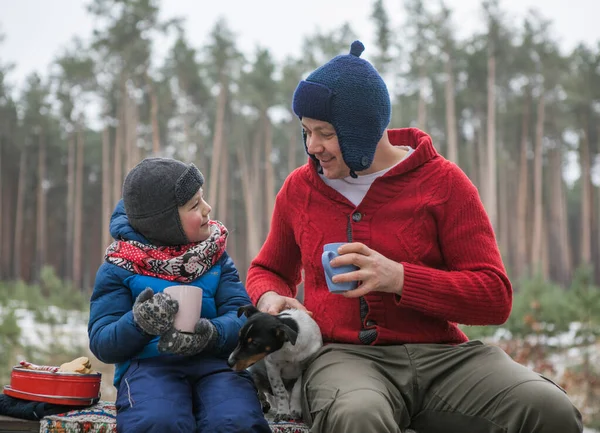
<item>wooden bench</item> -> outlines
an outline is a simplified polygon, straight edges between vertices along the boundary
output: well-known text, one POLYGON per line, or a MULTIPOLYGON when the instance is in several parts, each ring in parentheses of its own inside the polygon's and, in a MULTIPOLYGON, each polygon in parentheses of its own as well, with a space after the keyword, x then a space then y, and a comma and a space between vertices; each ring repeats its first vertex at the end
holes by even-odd
MULTIPOLYGON (((92 433, 116 433, 116 410, 113 402, 100 401, 99 403, 86 409, 68 412, 64 414, 48 416, 39 421, 29 421, 2 416, 0 416, 0 433, 92 433)), ((309 433, 308 427, 301 423, 269 423, 273 433, 309 433)))
POLYGON ((40 429, 40 423, 35 421, 30 421, 13 418, 0 415, 0 433, 39 433, 40 429))

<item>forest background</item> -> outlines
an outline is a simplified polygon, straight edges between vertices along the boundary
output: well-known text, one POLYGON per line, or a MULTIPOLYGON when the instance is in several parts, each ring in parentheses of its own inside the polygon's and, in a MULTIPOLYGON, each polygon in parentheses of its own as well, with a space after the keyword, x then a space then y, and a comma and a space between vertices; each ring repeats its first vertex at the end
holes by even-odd
MULTIPOLYGON (((183 17, 164 19, 159 0, 94 0, 85 4, 94 24, 85 38, 75 38, 57 52, 47 70, 16 78, 13 64, 0 56, 0 382, 7 382, 11 368, 21 357, 37 363, 59 363, 88 350, 85 331, 88 302, 97 268, 110 241, 109 220, 127 171, 145 156, 162 155, 196 163, 207 179, 206 197, 213 206, 213 217, 224 222, 231 232, 228 249, 243 277, 266 237, 276 194, 288 173, 306 162, 298 121, 291 111, 291 96, 300 78, 335 55, 346 52, 356 38, 372 41, 363 55, 386 77, 393 100, 392 127, 416 126, 431 134, 437 151, 460 166, 479 189, 515 289, 515 305, 509 322, 503 327, 464 328, 469 335, 501 345, 513 358, 552 377, 566 389, 583 411, 588 425, 600 427, 600 343, 600 41, 584 41, 569 49, 561 47, 551 22, 541 11, 530 11, 515 18, 496 0, 482 1, 475 17, 481 29, 466 35, 448 3, 416 0, 402 1, 402 14, 389 14, 389 1, 370 1, 370 34, 350 23, 311 32, 281 60, 260 43, 248 53, 224 17, 210 23, 210 31, 202 45, 189 42, 183 17), (167 37, 171 42, 163 57, 156 55, 155 42, 167 37)), ((115 394, 110 387, 111 367, 95 363, 105 374, 105 397, 115 394)))

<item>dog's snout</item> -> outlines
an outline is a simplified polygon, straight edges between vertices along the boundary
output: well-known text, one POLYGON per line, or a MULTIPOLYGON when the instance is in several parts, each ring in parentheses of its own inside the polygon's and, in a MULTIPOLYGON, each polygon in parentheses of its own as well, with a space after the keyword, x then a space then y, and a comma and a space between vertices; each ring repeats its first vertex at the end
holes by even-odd
POLYGON ((235 352, 232 352, 228 358, 227 363, 230 368, 231 368, 235 365, 237 361, 235 356, 235 352))

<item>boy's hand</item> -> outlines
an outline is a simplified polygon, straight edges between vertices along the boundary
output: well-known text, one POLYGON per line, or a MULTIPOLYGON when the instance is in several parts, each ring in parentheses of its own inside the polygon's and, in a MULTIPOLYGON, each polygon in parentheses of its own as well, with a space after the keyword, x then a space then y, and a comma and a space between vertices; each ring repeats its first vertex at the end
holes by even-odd
POLYGON ((136 324, 146 333, 152 335, 161 335, 170 329, 173 324, 175 315, 178 310, 178 302, 165 293, 160 293, 154 294, 151 288, 146 288, 137 298, 133 306, 133 314, 136 324))
POLYGON ((175 354, 188 356, 197 354, 211 347, 216 341, 218 337, 218 331, 211 321, 207 319, 201 318, 197 323, 193 334, 189 333, 185 333, 173 328, 161 336, 159 340, 158 347, 159 352, 163 353, 167 352, 175 354))

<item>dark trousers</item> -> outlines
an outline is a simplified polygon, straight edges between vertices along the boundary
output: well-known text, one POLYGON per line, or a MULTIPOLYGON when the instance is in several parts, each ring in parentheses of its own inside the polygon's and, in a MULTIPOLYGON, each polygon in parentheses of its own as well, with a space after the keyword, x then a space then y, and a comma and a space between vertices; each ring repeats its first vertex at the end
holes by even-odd
POLYGON ((304 375, 304 415, 313 433, 362 433, 366 432, 399 433, 409 428, 421 433, 579 433, 583 430, 581 415, 561 388, 533 371, 515 362, 498 347, 485 345, 479 341, 472 341, 461 345, 413 344, 393 346, 367 346, 332 344, 324 347, 304 375))
POLYGON ((223 359, 199 356, 193 357, 167 356, 133 361, 120 382, 116 401, 117 415, 117 432, 134 433, 140 432, 183 433, 197 432, 206 433, 230 432, 249 433, 270 433, 271 431, 263 415, 254 384, 246 372, 238 373, 231 370, 223 359))

